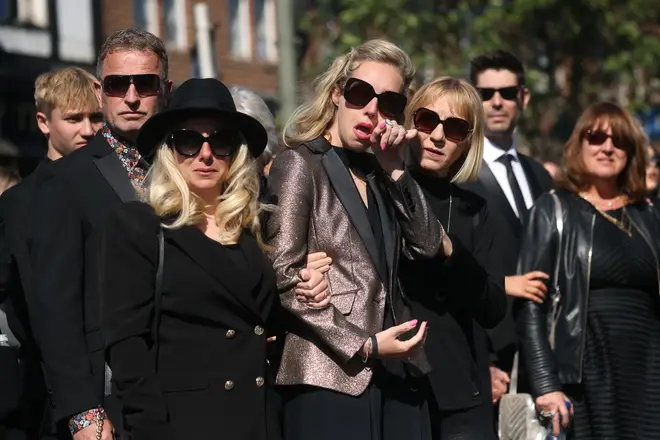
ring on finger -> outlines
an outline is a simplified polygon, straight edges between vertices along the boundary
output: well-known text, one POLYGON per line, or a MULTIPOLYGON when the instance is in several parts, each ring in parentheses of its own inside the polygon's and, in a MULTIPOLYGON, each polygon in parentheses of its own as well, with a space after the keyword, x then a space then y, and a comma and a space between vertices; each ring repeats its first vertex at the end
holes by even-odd
POLYGON ((385 123, 391 127, 393 127, 394 126, 393 121, 392 121, 388 119, 387 120, 386 118, 385 123))

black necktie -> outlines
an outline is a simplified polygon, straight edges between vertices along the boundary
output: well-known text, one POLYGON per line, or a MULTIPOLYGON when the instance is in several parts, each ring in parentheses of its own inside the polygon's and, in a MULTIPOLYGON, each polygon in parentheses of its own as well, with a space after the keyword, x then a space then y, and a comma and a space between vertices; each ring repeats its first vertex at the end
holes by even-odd
POLYGON ((507 153, 500 157, 499 161, 504 164, 506 168, 507 178, 510 187, 513 194, 514 199, 518 214, 519 219, 522 221, 527 210, 526 204, 524 198, 517 180, 514 173, 512 166, 513 156, 507 153))

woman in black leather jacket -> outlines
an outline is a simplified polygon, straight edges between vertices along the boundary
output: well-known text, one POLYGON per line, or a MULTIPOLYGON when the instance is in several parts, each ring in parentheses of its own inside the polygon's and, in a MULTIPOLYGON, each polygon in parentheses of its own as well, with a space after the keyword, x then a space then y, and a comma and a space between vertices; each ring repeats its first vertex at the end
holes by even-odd
POLYGON ((522 349, 538 410, 547 417, 552 417, 555 432, 559 431, 560 421, 568 426, 569 414, 565 401, 572 400, 574 414, 569 439, 605 439, 658 438, 660 434, 660 321, 658 307, 658 268, 660 217, 653 201, 644 198, 646 156, 643 132, 630 114, 616 104, 603 102, 593 105, 583 113, 564 149, 564 159, 567 172, 558 192, 540 197, 529 214, 519 261, 519 274, 538 269, 552 275, 548 285, 553 286, 556 278, 559 290, 550 289, 546 300, 541 304, 530 301, 521 302, 520 325, 522 349))

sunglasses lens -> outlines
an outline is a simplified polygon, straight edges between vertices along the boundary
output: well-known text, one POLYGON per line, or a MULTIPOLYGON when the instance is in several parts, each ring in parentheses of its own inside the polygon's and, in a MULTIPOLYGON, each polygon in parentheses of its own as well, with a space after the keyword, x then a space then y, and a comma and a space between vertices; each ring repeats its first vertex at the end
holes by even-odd
POLYGON ((594 131, 592 132, 588 132, 586 136, 586 138, 589 144, 594 146, 601 145, 606 141, 609 136, 604 132, 600 131, 594 131))
POLYGON ((484 101, 489 101, 494 96, 496 89, 492 88, 479 88, 478 90, 481 96, 484 101))
POLYGON ((171 133, 170 144, 177 152, 183 156, 190 157, 197 155, 201 149, 205 139, 200 133, 190 130, 178 130, 171 133))
POLYGON ((504 100, 514 101, 517 99, 518 93, 518 87, 505 87, 507 88, 498 89, 500 94, 504 100))
POLYGON ((469 123, 465 120, 460 118, 452 117, 448 117, 444 122, 444 129, 445 135, 448 139, 456 141, 463 141, 468 135, 470 131, 470 127, 469 123))
POLYGON ((363 81, 353 78, 348 80, 344 89, 344 98, 352 105, 361 107, 367 105, 375 96, 375 91, 371 85, 363 81))
POLYGON ((209 141, 213 154, 220 157, 226 157, 231 155, 238 150, 243 141, 241 134, 238 131, 230 129, 216 131, 209 137, 209 141))
POLYGON ((141 75, 133 75, 133 82, 138 94, 141 96, 152 96, 157 94, 160 89, 160 85, 161 81, 159 76, 155 74, 145 74, 141 75))
POLYGON ((378 99, 378 107, 380 112, 384 115, 394 119, 399 118, 404 112, 407 102, 406 96, 395 92, 383 92, 378 99))
POLYGON ((112 97, 116 97, 123 96, 126 94, 131 83, 130 75, 109 75, 104 78, 103 83, 103 90, 105 94, 112 97))
POLYGON ((424 108, 419 108, 414 114, 414 124, 416 129, 420 131, 425 133, 429 133, 433 132, 440 122, 439 116, 434 112, 424 108))

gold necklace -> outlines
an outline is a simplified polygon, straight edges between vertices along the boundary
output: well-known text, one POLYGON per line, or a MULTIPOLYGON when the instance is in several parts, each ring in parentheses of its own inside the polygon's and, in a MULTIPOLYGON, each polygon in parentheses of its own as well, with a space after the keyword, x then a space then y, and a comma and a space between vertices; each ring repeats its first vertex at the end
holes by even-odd
MULTIPOLYGON (((621 208, 621 219, 618 219, 612 215, 606 212, 606 209, 601 208, 585 194, 583 193, 579 195, 590 203, 605 219, 616 226, 630 238, 632 238, 632 222, 627 211, 625 202, 621 208)), ((607 202, 607 209, 612 209, 614 202, 621 198, 625 197, 625 195, 620 195, 607 202)))

